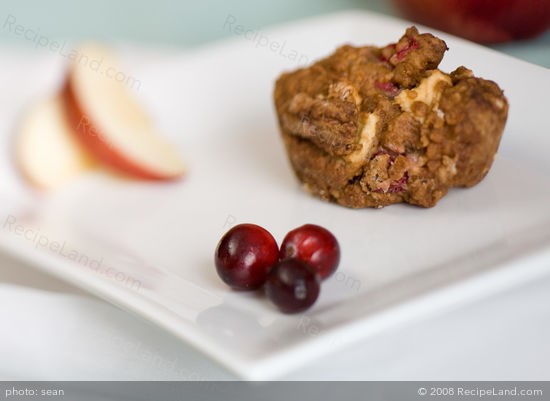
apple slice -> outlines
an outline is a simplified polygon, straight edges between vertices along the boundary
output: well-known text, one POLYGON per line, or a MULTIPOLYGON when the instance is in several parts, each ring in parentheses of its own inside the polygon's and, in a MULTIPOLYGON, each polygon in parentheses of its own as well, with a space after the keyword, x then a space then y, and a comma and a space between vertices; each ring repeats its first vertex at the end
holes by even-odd
POLYGON ((81 146, 70 129, 65 113, 61 98, 57 96, 40 102, 25 114, 17 132, 14 143, 15 147, 15 160, 22 173, 36 188, 47 190, 56 189, 92 167, 94 163, 90 157, 81 146))
POLYGON ((75 133, 86 149, 102 163, 118 171, 138 178, 156 180, 168 180, 180 178, 185 173, 185 167, 176 148, 162 137, 151 123, 145 111, 132 95, 126 83, 118 79, 126 77, 116 58, 106 49, 97 44, 88 44, 79 50, 79 56, 72 61, 67 80, 62 92, 68 117, 75 133))

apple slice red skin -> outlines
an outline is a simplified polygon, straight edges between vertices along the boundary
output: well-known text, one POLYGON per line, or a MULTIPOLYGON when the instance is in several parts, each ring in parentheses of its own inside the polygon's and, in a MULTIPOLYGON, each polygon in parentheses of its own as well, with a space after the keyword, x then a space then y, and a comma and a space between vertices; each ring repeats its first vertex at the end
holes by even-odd
POLYGON ((70 78, 66 80, 62 90, 62 96, 69 123, 78 139, 87 150, 99 161, 105 165, 123 174, 129 175, 140 179, 156 181, 175 181, 182 178, 182 174, 174 175, 164 175, 151 170, 144 167, 127 157, 108 142, 105 138, 89 119, 81 106, 73 89, 70 78), (83 124, 84 118, 87 123, 83 124), (89 125, 95 128, 90 129, 89 125))

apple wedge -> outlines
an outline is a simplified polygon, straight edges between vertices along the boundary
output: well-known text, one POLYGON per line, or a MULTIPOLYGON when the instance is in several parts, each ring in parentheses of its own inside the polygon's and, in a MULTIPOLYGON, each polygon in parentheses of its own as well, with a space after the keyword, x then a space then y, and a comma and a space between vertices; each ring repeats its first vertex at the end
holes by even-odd
POLYGON ((65 184, 92 167, 94 163, 88 154, 82 148, 72 132, 67 121, 62 100, 57 96, 38 103, 25 114, 14 139, 15 151, 15 161, 25 178, 30 181, 33 186, 45 190, 53 190, 65 184))
POLYGON ((141 179, 160 180, 170 180, 179 178, 185 173, 185 167, 176 148, 160 135, 151 122, 142 106, 135 100, 127 84, 117 79, 126 77, 116 58, 104 47, 90 43, 79 50, 79 57, 72 61, 62 94, 69 121, 76 135, 86 149, 97 159, 104 164, 118 171, 141 179))

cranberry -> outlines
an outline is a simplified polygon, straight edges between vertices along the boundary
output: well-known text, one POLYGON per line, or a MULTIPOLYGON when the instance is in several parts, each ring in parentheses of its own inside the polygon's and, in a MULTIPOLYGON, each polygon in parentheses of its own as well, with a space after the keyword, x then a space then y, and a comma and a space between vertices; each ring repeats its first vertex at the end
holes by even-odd
POLYGON ((408 42, 405 44, 399 44, 395 47, 397 52, 390 58, 390 63, 396 63, 400 62, 406 58, 408 54, 415 50, 419 48, 419 44, 415 38, 408 38, 408 42))
POLYGON ((393 97, 397 96, 400 92, 401 91, 399 87, 391 82, 387 82, 375 81, 374 86, 378 89, 382 91, 388 96, 393 98, 393 97))
POLYGON ((317 225, 310 224, 306 224, 291 231, 287 234, 282 243, 280 253, 280 259, 296 258, 301 260, 313 267, 319 274, 322 279, 326 278, 336 271, 340 258, 340 250, 338 242, 332 233, 324 228, 317 225))
POLYGON ((320 276, 312 267, 297 259, 286 259, 275 265, 269 274, 266 282, 265 289, 267 297, 284 313, 295 313, 303 311, 310 307, 318 298, 320 290, 320 276))
POLYGON ((263 285, 271 268, 278 261, 278 247, 276 241, 270 233, 262 227, 252 224, 240 224, 229 230, 221 239, 215 252, 215 263, 218 274, 223 281, 235 290, 250 290, 258 288, 263 285))
POLYGON ((390 193, 398 193, 405 192, 408 181, 409 175, 408 177, 408 172, 405 172, 403 176, 398 180, 394 181, 391 182, 387 192, 390 193))
MULTIPOLYGON (((378 193, 391 193, 389 194, 405 192, 407 190, 407 186, 409 177, 407 170, 402 177, 397 180, 391 181, 387 189, 377 188, 372 191, 378 193)), ((384 155, 388 155, 388 168, 394 164, 395 160, 399 154, 389 149, 384 148, 380 148, 371 158, 372 160, 379 156, 384 155)))

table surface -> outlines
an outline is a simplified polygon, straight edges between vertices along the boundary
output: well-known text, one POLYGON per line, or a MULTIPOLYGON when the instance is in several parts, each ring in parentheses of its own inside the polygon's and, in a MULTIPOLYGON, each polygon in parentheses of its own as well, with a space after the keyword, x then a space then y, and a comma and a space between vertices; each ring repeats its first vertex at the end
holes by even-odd
MULTIPOLYGON (((0 255, 0 319, 20 329, 26 327, 19 317, 28 315, 34 324, 25 334, 25 344, 17 340, 21 333, 8 329, 0 332, 0 379, 118 379, 122 380, 171 379, 234 379, 231 374, 165 332, 143 321, 54 278, 45 275, 5 255, 0 255), (68 333, 76 333, 70 338, 71 350, 67 350, 68 333), (93 365, 85 356, 94 356, 93 365), (67 310, 73 311, 69 320, 67 310)), ((550 278, 518 288, 439 317, 394 330, 386 335, 352 346, 289 375, 286 379, 426 380, 471 379, 497 380, 514 379, 550 380, 550 349, 545 345, 550 334, 550 278)), ((227 36, 223 24, 228 15, 234 15, 251 29, 343 9, 364 9, 394 15, 390 5, 380 0, 300 1, 282 0, 274 2, 210 0, 205 2, 158 0, 154 1, 109 1, 77 2, 66 0, 43 2, 27 0, 3 0, 0 6, 0 45, 30 46, 4 28, 7 18, 16 18, 17 22, 52 40, 78 40, 90 37, 107 40, 165 46, 194 47, 227 36)), ((535 40, 495 46, 500 51, 546 67, 550 67, 550 31, 535 40)))

